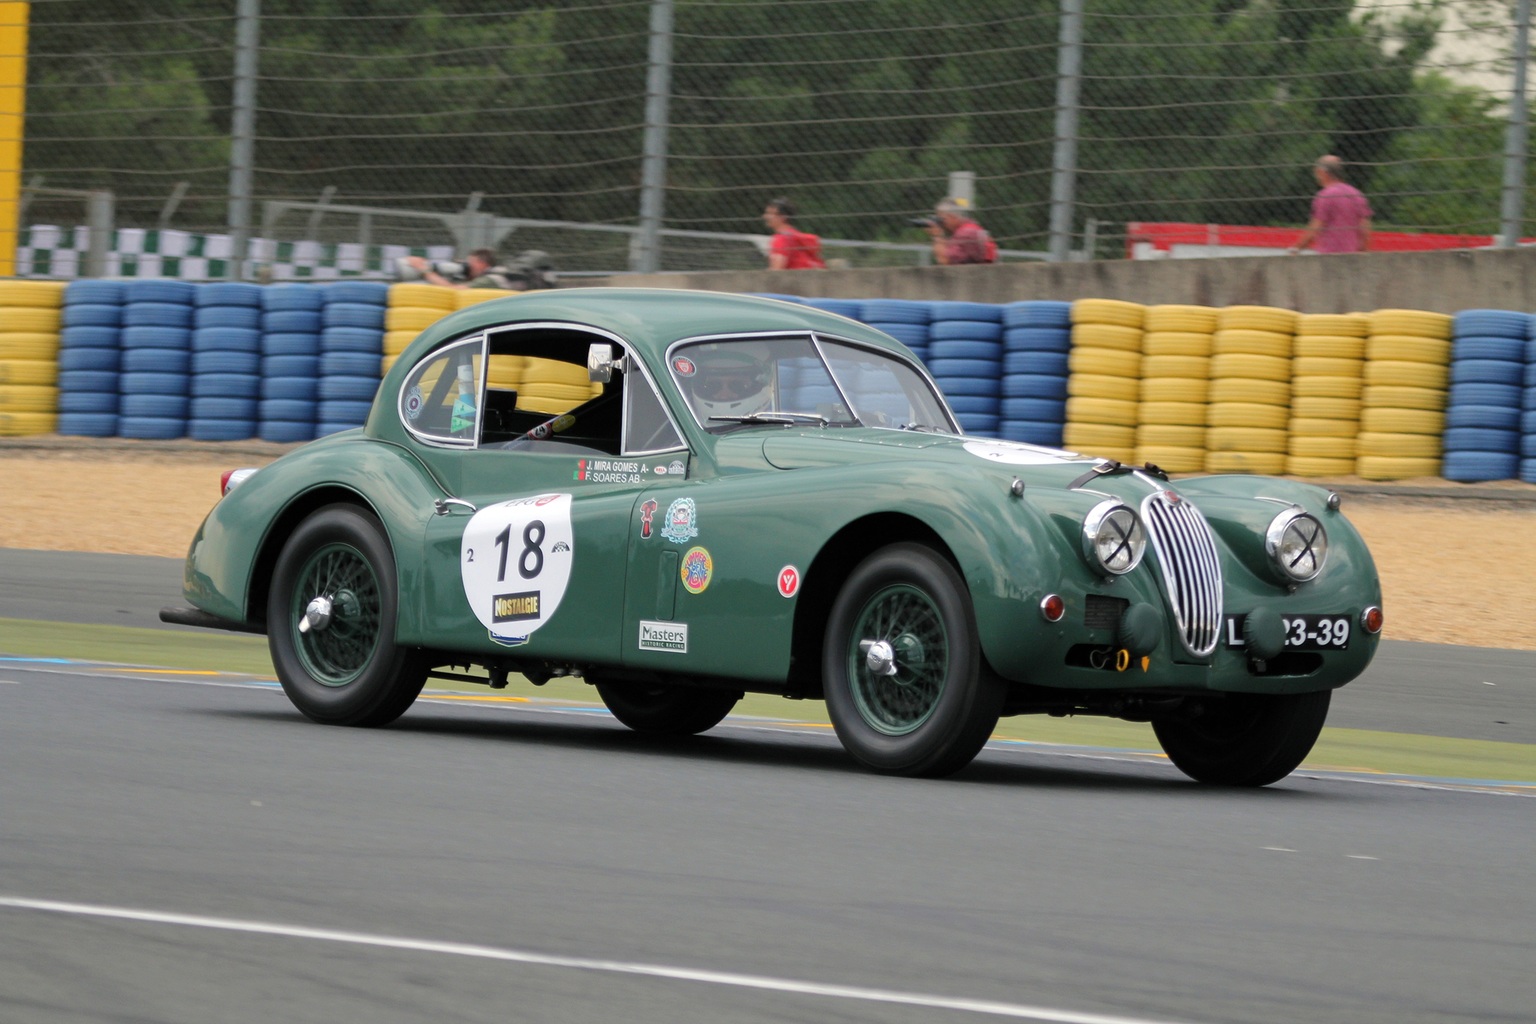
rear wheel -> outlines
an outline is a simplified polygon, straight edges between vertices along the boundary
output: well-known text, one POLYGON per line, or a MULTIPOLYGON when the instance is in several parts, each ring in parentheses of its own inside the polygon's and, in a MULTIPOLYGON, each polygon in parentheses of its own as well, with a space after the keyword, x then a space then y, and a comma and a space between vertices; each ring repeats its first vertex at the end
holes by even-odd
POLYGON ((837 598, 827 627, 823 650, 824 686, 829 713, 840 741, 855 758, 875 771, 912 776, 944 776, 960 769, 974 758, 995 728, 1007 690, 983 665, 973 611, 963 579, 949 562, 923 544, 903 543, 877 551, 852 571, 837 598))
POLYGON ((386 725, 402 715, 423 689, 429 667, 418 653, 395 645, 397 602, 395 562, 381 524, 373 515, 355 506, 340 504, 324 507, 304 520, 285 544, 277 562, 268 601, 268 645, 281 684, 294 705, 309 718, 327 724, 367 726, 386 725))
POLYGON ((631 729, 643 733, 678 736, 698 734, 709 730, 725 718, 740 700, 742 692, 663 685, 595 682, 597 692, 614 717, 631 729))
POLYGON ((1282 695, 1233 694, 1203 702, 1197 715, 1164 716, 1153 721, 1154 732, 1171 762, 1191 778, 1211 785, 1257 787, 1275 782, 1291 773, 1309 753, 1324 726, 1331 698, 1331 690, 1311 693, 1282 695))

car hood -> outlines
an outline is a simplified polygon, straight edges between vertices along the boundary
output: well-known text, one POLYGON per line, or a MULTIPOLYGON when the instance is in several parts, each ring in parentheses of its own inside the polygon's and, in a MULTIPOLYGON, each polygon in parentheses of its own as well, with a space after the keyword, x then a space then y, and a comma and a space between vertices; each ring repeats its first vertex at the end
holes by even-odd
POLYGON ((1063 484, 1087 471, 1098 459, 1047 447, 969 436, 868 428, 845 429, 796 430, 771 434, 762 441, 762 455, 771 466, 786 470, 820 468, 859 463, 907 459, 945 462, 961 469, 990 465, 1008 468, 1023 476, 1060 476, 1063 484))
POLYGON ((1042 446, 979 437, 869 428, 797 429, 772 433, 760 440, 739 433, 728 438, 730 444, 751 445, 769 465, 782 470, 828 469, 842 466, 925 463, 945 470, 931 478, 935 486, 965 486, 964 479, 1007 474, 1023 482, 1034 503, 1065 511, 1112 495, 1135 505, 1154 492, 1168 492, 1194 501, 1208 518, 1239 522, 1244 530, 1262 529, 1275 514, 1277 502, 1320 510, 1329 497, 1327 489, 1299 481, 1241 474, 1193 476, 1170 482, 1138 467, 1126 466, 1102 475, 1094 470, 1114 470, 1117 465, 1106 460, 1042 446))

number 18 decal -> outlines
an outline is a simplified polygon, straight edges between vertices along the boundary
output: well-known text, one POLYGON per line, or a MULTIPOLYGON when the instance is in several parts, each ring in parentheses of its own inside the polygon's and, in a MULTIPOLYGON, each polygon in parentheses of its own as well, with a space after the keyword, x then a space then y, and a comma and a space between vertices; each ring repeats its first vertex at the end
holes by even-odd
POLYGON ((501 502, 481 509, 468 521, 461 544, 461 574, 466 597, 477 618, 487 627, 494 641, 519 644, 554 615, 567 588, 575 544, 571 519, 571 493, 551 493, 501 502))

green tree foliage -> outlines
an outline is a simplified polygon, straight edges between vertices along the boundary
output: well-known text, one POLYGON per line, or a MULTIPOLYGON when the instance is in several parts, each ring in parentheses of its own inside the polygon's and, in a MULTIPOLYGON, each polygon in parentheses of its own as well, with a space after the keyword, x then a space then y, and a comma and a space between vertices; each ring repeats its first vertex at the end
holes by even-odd
MULTIPOLYGON (((933 206, 953 169, 975 171, 983 221, 1005 247, 1044 249, 1049 221, 1060 0, 676 0, 666 219, 671 226, 755 232, 764 200, 785 193, 800 205, 804 226, 828 236, 922 242, 906 219, 933 206)), ((1382 219, 1424 225, 1487 223, 1489 181, 1486 154, 1496 154, 1496 111, 1475 93, 1415 73, 1438 27, 1432 8, 1359 11, 1347 0, 1086 0, 1076 223, 1146 220, 1294 225, 1305 218, 1312 160, 1331 151, 1355 166, 1382 219)), ((482 192, 483 208, 507 216, 633 224, 637 213, 650 3, 645 0, 262 0, 257 128, 256 197, 310 200, 334 186, 338 202, 449 211, 482 192)), ((128 216, 151 217, 177 180, 195 183, 188 208, 212 226, 223 220, 232 114, 235 18, 233 0, 50 0, 32 5, 26 168, 59 188, 113 188, 128 216)))

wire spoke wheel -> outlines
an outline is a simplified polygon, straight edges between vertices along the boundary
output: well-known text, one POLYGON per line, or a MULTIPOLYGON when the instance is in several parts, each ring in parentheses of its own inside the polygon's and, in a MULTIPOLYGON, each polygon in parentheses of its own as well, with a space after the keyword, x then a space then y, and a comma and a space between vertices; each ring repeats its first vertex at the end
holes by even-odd
POLYGON ((381 522, 367 510, 339 503, 321 508, 302 521, 286 542, 277 561, 268 598, 268 638, 274 666, 287 696, 306 717, 326 724, 370 726, 386 725, 400 716, 419 695, 430 667, 422 650, 398 646, 395 631, 399 604, 394 556, 381 522))
POLYGON ((866 604, 855 625, 847 656, 854 699, 863 718, 875 729, 887 735, 906 735, 921 726, 933 713, 945 686, 949 653, 947 635, 938 609, 926 594, 912 586, 898 585, 881 590, 866 604))
POLYGON ((314 553, 300 571, 289 622, 299 623, 316 597, 328 600, 331 609, 328 623, 322 628, 311 628, 298 633, 297 652, 314 679, 326 686, 343 686, 355 680, 366 666, 378 644, 381 620, 379 585, 373 569, 361 552, 347 544, 329 544, 314 553))
POLYGON ((872 770, 894 774, 935 777, 953 773, 968 764, 980 750, 998 721, 1007 686, 985 666, 980 649, 974 613, 964 579, 949 560, 925 545, 904 541, 874 552, 849 573, 833 603, 823 642, 823 686, 829 713, 840 741, 852 756, 872 770))

